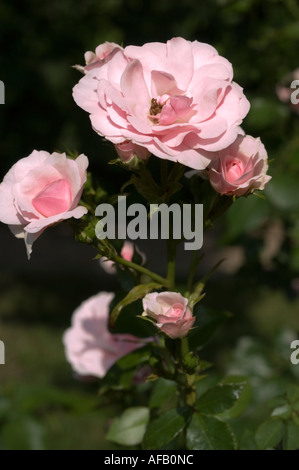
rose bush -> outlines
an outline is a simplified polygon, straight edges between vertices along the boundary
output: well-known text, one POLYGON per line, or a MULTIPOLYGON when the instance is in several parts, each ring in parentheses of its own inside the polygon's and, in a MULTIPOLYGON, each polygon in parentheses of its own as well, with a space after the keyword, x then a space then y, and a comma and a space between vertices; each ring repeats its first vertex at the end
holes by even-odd
POLYGON ((195 169, 205 169, 210 162, 214 152, 225 148, 235 140, 240 130, 239 126, 249 110, 249 103, 243 93, 242 88, 233 81, 232 65, 210 45, 177 37, 165 43, 148 43, 141 47, 129 46, 124 49, 114 50, 108 61, 93 62, 93 67, 89 70, 85 70, 85 75, 73 89, 73 96, 76 103, 90 114, 91 123, 96 132, 118 146, 128 142, 145 148, 154 155, 160 158, 179 162, 195 169))
POLYGON ((75 160, 67 158, 65 154, 54 153, 50 154, 45 151, 34 150, 29 156, 20 160, 9 170, 0 186, 0 221, 7 224, 16 237, 24 238, 26 244, 28 256, 30 256, 33 243, 48 226, 71 217, 80 218, 87 212, 86 208, 78 205, 86 178, 86 171, 88 164, 87 156, 81 154, 75 160))
POLYGON ((146 295, 143 300, 143 310, 144 308, 143 316, 147 316, 151 318, 156 322, 156 326, 163 332, 172 338, 181 338, 187 335, 187 334, 194 324, 195 319, 188 305, 188 299, 176 292, 163 292, 161 293, 153 292, 146 295))
POLYGON ((268 169, 267 154, 264 146, 261 142, 259 138, 254 138, 247 135, 239 135, 233 144, 223 150, 218 152, 218 158, 213 160, 208 170, 208 174, 212 187, 221 194, 241 196, 256 189, 262 190, 267 182, 272 178, 266 174, 268 169))
POLYGON ((114 297, 114 293, 102 292, 83 302, 75 311, 72 317, 72 326, 63 334, 63 340, 66 357, 75 372, 83 376, 104 377, 109 368, 119 359, 134 350, 142 346, 142 341, 132 335, 124 334, 111 334, 108 329, 109 305, 114 297))

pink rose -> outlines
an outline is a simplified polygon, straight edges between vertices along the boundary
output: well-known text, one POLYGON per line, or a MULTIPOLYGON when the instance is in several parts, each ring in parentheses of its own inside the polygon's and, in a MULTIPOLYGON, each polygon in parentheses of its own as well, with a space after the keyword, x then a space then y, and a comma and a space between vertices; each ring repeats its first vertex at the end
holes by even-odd
POLYGON ((227 148, 218 152, 218 159, 212 161, 208 171, 210 182, 214 189, 221 194, 241 196, 257 189, 262 190, 271 177, 266 174, 268 169, 267 157, 267 153, 264 146, 261 142, 259 138, 254 138, 250 136, 245 136, 241 135, 227 148))
POLYGON ((75 372, 82 376, 104 377, 109 368, 119 359, 134 350, 142 346, 141 340, 129 334, 111 334, 108 329, 109 305, 114 297, 114 293, 101 292, 83 302, 74 312, 72 318, 72 326, 63 334, 63 341, 66 357, 75 372))
POLYGON ((95 53, 91 51, 87 51, 84 55, 85 61, 86 66, 76 65, 73 67, 75 68, 83 73, 85 73, 92 69, 97 67, 101 67, 104 63, 108 62, 118 50, 122 50, 123 48, 117 44, 109 42, 105 42, 96 48, 95 53))
POLYGON ((32 244, 48 226, 71 217, 80 218, 87 212, 86 208, 78 205, 86 178, 86 171, 88 164, 88 158, 82 154, 75 160, 67 158, 65 154, 54 153, 50 154, 45 151, 34 150, 29 156, 20 160, 9 170, 0 186, 0 221, 7 224, 16 237, 25 239, 27 250, 29 258, 32 251, 32 244))
POLYGON ((118 146, 126 140, 146 148, 149 152, 160 158, 179 162, 195 169, 203 169, 207 167, 215 151, 221 150, 233 142, 240 130, 239 126, 249 110, 249 103, 239 85, 232 81, 233 71, 230 62, 219 55, 212 46, 195 41, 191 42, 179 37, 172 39, 166 43, 148 43, 141 47, 130 46, 116 52, 111 59, 100 67, 89 70, 73 89, 74 101, 90 115, 92 126, 96 132, 118 146))
POLYGON ((144 309, 143 316, 147 316, 151 318, 155 321, 158 328, 172 338, 181 338, 187 335, 187 334, 194 324, 195 319, 192 315, 192 313, 188 305, 188 299, 183 297, 181 294, 174 292, 164 292, 160 293, 154 292, 146 295, 143 300, 143 307, 144 309))
POLYGON ((121 160, 126 163, 130 162, 134 157, 136 155, 141 159, 145 160, 149 158, 150 154, 150 152, 144 147, 135 144, 131 141, 127 140, 123 142, 115 145, 115 148, 118 155, 121 160))
MULTIPOLYGON (((138 247, 131 242, 125 241, 123 245, 120 253, 122 258, 128 261, 132 261, 134 254, 134 249, 135 249, 137 253, 141 256, 143 264, 145 262, 146 258, 145 254, 138 249, 138 247)), ((113 274, 113 275, 117 273, 117 271, 115 267, 115 263, 111 260, 109 260, 105 257, 101 257, 100 259, 100 263, 103 269, 109 274, 113 274)))

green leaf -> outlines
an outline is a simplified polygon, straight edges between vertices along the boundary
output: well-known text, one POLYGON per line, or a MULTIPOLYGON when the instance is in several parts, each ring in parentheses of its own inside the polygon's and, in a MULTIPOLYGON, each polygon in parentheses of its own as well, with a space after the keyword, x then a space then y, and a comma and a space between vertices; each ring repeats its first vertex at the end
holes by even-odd
POLYGON ((122 414, 120 418, 116 418, 113 422, 106 437, 106 439, 121 445, 129 446, 133 446, 141 443, 144 435, 149 418, 149 409, 146 407, 132 407, 125 410, 122 414))
POLYGON ((299 425, 298 425, 293 421, 289 421, 287 424, 286 428, 286 432, 283 441, 283 449, 286 450, 298 450, 299 448, 299 425))
POLYGON ((225 420, 234 419, 238 417, 244 413, 248 406, 251 400, 252 396, 252 392, 250 384, 246 376, 228 376, 221 382, 224 384, 243 384, 243 389, 240 394, 239 397, 233 406, 229 409, 220 414, 219 413, 219 418, 225 420))
POLYGON ((159 378, 154 387, 150 398, 149 405, 150 408, 158 408, 162 406, 169 398, 177 393, 177 386, 175 382, 163 378, 159 378))
POLYGON ((116 363, 119 368, 123 370, 127 370, 133 368, 134 368, 148 362, 151 352, 149 348, 150 347, 145 347, 136 350, 119 359, 116 363))
POLYGON ((163 193, 163 189, 155 182, 151 174, 145 166, 146 165, 141 165, 139 171, 140 177, 134 174, 128 182, 124 185, 122 189, 133 183, 138 193, 143 197, 149 202, 153 203, 162 202, 161 197, 163 193))
POLYGON ((10 450, 44 450, 44 429, 41 424, 36 421, 28 416, 23 416, 16 419, 17 420, 13 420, 3 426, 1 433, 1 444, 5 449, 10 450))
POLYGON ((143 446, 144 449, 150 449, 155 450, 163 448, 183 430, 186 424, 186 411, 183 409, 173 409, 168 411, 150 423, 147 429, 144 437, 143 446))
POLYGON ((271 398, 268 402, 267 400, 267 406, 270 408, 275 408, 287 404, 287 401, 285 397, 281 396, 271 398))
POLYGON ((161 284, 153 282, 149 282, 151 283, 137 285, 137 286, 133 287, 129 293, 115 306, 111 312, 110 317, 110 326, 112 327, 114 326, 121 311, 124 307, 143 297, 148 293, 155 289, 156 290, 160 289, 162 286, 161 284))
POLYGON ((299 386, 293 385, 294 384, 289 384, 287 388, 287 396, 289 403, 294 403, 298 401, 299 401, 299 386))
POLYGON ((257 446, 255 441, 253 432, 251 430, 247 429, 246 428, 239 439, 239 449, 242 450, 257 450, 257 446))
POLYGON ((235 450, 237 446, 235 437, 229 426, 218 418, 217 417, 202 415, 198 413, 195 413, 187 430, 187 448, 190 450, 235 450))
POLYGON ((111 389, 118 390, 124 390, 128 389, 132 386, 132 382, 136 371, 136 366, 140 366, 143 364, 147 364, 151 353, 149 348, 143 347, 119 359, 108 371, 104 378, 101 380, 99 393, 102 395, 111 389))
POLYGON ((287 419, 291 416, 292 412, 290 405, 286 404, 278 407, 277 407, 272 411, 271 416, 274 417, 279 417, 283 419, 287 419))
POLYGON ((210 362, 202 360, 199 360, 199 365, 198 363, 199 369, 199 370, 201 373, 212 367, 212 364, 210 362))
POLYGON ((239 398, 247 382, 239 382, 241 383, 229 384, 219 384, 215 387, 210 389, 199 398, 196 403, 196 407, 197 411, 206 414, 217 415, 224 412, 232 407, 236 402, 239 398))
POLYGON ((297 211, 299 208, 299 193, 298 178, 292 175, 284 173, 275 176, 268 184, 265 189, 265 194, 268 201, 272 204, 278 209, 282 211, 297 211))
POLYGON ((279 419, 273 418, 266 421, 259 426, 256 432, 255 437, 256 442, 259 450, 263 450, 270 449, 274 448, 282 439, 285 431, 285 427, 283 421, 279 419))

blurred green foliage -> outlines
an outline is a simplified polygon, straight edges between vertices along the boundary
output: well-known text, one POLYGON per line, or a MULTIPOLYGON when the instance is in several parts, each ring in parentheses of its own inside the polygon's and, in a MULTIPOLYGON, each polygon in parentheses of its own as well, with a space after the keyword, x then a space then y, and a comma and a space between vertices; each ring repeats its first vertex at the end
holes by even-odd
MULTIPOLYGON (((232 274, 218 274, 208 284, 203 315, 208 329, 213 321, 213 311, 233 312, 202 352, 202 358, 215 364, 210 376, 197 385, 203 394, 218 383, 223 374, 249 376, 252 393, 251 404, 244 416, 233 419, 231 426, 238 436, 239 446, 245 449, 262 448, 276 444, 282 439, 284 448, 294 448, 295 444, 289 438, 295 425, 284 416, 274 417, 264 403, 276 396, 288 395, 291 383, 299 383, 299 365, 290 364, 290 342, 299 335, 299 115, 277 98, 275 88, 284 75, 298 67, 299 33, 299 4, 294 0, 188 0, 143 2, 139 0, 71 0, 44 2, 37 0, 12 1, 0 3, 0 78, 5 84, 5 104, 0 107, 0 174, 1 178, 15 161, 27 155, 34 149, 78 151, 87 155, 91 163, 90 168, 106 188, 117 191, 128 175, 119 168, 107 165, 108 160, 115 157, 114 149, 92 131, 87 115, 73 103, 71 91, 81 75, 70 66, 83 62, 83 54, 105 41, 139 45, 151 41, 165 41, 174 36, 210 43, 233 64, 236 83, 242 85, 252 107, 243 124, 244 132, 260 138, 268 150, 272 180, 267 187, 264 200, 254 196, 238 200, 218 227, 220 248, 233 244, 243 248, 245 259, 240 269, 232 274), (270 431, 274 437, 271 442, 264 438, 270 431)), ((116 448, 117 444, 104 440, 107 419, 120 415, 125 407, 137 406, 142 410, 147 403, 148 390, 118 392, 96 399, 97 384, 80 383, 73 380, 70 369, 64 358, 61 335, 69 323, 70 314, 83 299, 102 289, 96 279, 80 277, 78 264, 78 277, 66 281, 56 273, 41 277, 7 274, 1 267, 0 338, 15 345, 14 351, 7 349, 6 366, 0 366, 0 422, 1 426, 0 449, 61 449, 116 448)), ((192 424, 199 427, 203 417, 192 424)), ((281 406, 289 403, 287 397, 281 406)))

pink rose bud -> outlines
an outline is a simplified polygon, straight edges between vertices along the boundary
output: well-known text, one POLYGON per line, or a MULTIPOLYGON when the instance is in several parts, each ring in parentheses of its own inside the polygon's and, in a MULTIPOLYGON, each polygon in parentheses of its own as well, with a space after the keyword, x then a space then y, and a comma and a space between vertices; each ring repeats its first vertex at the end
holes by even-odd
POLYGON ((261 142, 259 138, 254 138, 250 136, 239 135, 234 143, 229 146, 225 149, 218 152, 218 159, 212 161, 208 172, 211 185, 215 190, 221 194, 241 196, 249 193, 257 189, 262 190, 271 178, 267 173, 268 168, 267 153, 264 146, 261 142))
MULTIPOLYGON (((209 165, 214 152, 224 149, 234 141, 240 132, 240 126, 250 107, 241 87, 233 81, 233 71, 231 63, 223 57, 210 45, 196 41, 192 42, 177 36, 166 43, 153 42, 141 46, 129 46, 124 49, 117 49, 109 60, 86 74, 73 89, 73 96, 76 104, 89 113, 93 129, 99 134, 116 145, 128 141, 145 148, 150 153, 160 158, 180 163, 198 170, 203 170, 209 165)), ((92 67, 94 57, 88 57, 92 67)))
POLYGON ((66 357, 75 372, 81 376, 104 377, 108 370, 117 360, 143 345, 140 339, 128 334, 111 334, 108 329, 109 305, 114 297, 114 293, 102 292, 85 301, 74 311, 72 318, 72 326, 66 330, 63 336, 63 341, 66 357))
MULTIPOLYGON (((142 263, 146 262, 146 257, 144 253, 139 250, 138 247, 131 242, 125 241, 123 245, 120 253, 122 258, 128 261, 132 261, 134 254, 134 247, 136 251, 142 258, 142 263)), ((113 275, 117 273, 117 271, 115 267, 115 263, 105 257, 101 257, 99 261, 100 261, 100 264, 105 271, 109 274, 113 275)))
POLYGON ((192 327, 195 321, 195 316, 194 318, 188 304, 188 299, 183 297, 181 294, 174 292, 164 292, 160 293, 154 292, 146 295, 143 300, 143 307, 144 309, 143 316, 147 316, 153 319, 156 323, 157 327, 171 338, 181 338, 187 335, 189 331, 192 327))
POLYGON ((139 158, 143 160, 147 160, 150 156, 150 152, 144 147, 135 144, 128 140, 127 140, 119 144, 116 144, 115 147, 117 153, 119 157, 124 163, 128 163, 129 162, 133 159, 135 155, 139 158))
POLYGON ((88 164, 88 158, 82 154, 75 160, 67 158, 65 154, 54 153, 50 154, 45 151, 34 150, 29 156, 20 160, 9 170, 0 186, 0 221, 7 224, 16 237, 24 238, 29 258, 32 251, 32 244, 48 226, 72 217, 80 218, 87 213, 87 208, 78 205, 86 178, 86 171, 88 164))
POLYGON ((96 47, 95 53, 91 51, 87 51, 84 55, 86 66, 76 65, 73 67, 75 68, 83 73, 86 73, 91 70, 95 68, 100 67, 104 64, 109 61, 118 50, 122 50, 122 47, 115 43, 106 42, 96 47))

